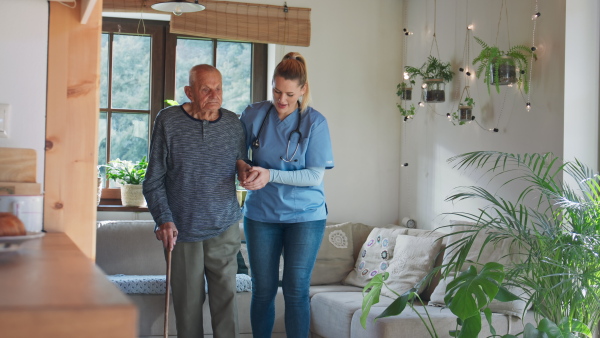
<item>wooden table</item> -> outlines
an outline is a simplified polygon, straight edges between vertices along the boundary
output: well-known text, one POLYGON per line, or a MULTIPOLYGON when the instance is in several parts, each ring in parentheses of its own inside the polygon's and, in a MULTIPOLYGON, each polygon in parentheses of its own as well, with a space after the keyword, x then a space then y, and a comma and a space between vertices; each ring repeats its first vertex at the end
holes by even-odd
POLYGON ((123 337, 132 338, 137 336, 137 310, 134 304, 108 280, 100 269, 80 251, 65 233, 48 233, 42 238, 23 243, 18 252, 0 255, 0 336, 4 338, 56 337, 65 338, 123 337))

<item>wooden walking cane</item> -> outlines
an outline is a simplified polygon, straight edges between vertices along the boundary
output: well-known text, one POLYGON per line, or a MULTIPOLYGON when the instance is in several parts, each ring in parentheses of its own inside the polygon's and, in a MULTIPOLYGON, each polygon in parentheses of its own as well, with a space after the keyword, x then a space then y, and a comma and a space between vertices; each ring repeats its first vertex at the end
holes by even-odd
POLYGON ((165 304, 164 327, 164 338, 168 338, 168 326, 169 306, 169 292, 170 288, 171 270, 171 254, 172 254, 171 250, 167 250, 167 260, 166 283, 165 304))

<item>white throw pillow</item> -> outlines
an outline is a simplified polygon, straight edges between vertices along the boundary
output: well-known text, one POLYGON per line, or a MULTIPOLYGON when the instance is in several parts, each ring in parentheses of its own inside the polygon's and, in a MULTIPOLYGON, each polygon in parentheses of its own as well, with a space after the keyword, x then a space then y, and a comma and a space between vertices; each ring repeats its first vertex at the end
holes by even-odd
POLYGON ((336 284, 342 281, 352 269, 354 265, 353 246, 353 223, 345 223, 326 226, 325 231, 312 274, 310 285, 336 284))
POLYGON ((354 268, 342 282, 342 284, 364 287, 375 275, 386 271, 393 256, 394 249, 398 235, 406 234, 409 229, 400 227, 392 228, 373 228, 362 247, 357 258, 354 268))
MULTIPOLYGON (((387 269, 389 276, 388 280, 386 281, 387 287, 384 286, 381 290, 382 295, 393 298, 397 297, 389 288, 400 294, 400 295, 412 288, 432 270, 436 257, 442 246, 442 241, 438 240, 438 236, 417 237, 408 235, 398 235, 393 253, 393 256, 387 269)), ((419 294, 427 285, 423 284, 418 292, 419 294)))
MULTIPOLYGON (((497 262, 506 266, 511 263, 511 257, 516 257, 515 253, 511 252, 511 244, 510 240, 503 240, 496 243, 488 243, 479 257, 481 249, 487 235, 480 231, 467 255, 467 260, 476 261, 481 264, 485 264, 489 262, 497 262)), ((526 299, 507 302, 502 302, 494 300, 490 303, 489 307, 492 312, 515 316, 519 318, 522 318, 526 305, 526 299)), ((444 296, 445 296, 447 284, 453 280, 455 276, 452 272, 445 278, 441 279, 439 283, 432 293, 429 304, 431 306, 445 306, 444 296)), ((452 253, 452 249, 451 244, 463 238, 472 235, 469 233, 455 233, 469 228, 466 225, 464 226, 457 226, 452 229, 454 233, 449 236, 447 242, 447 247, 444 257, 443 265, 448 264, 452 253)), ((524 297, 523 289, 517 288, 508 288, 509 291, 520 297, 524 297)), ((472 264, 466 263, 464 269, 472 264)))

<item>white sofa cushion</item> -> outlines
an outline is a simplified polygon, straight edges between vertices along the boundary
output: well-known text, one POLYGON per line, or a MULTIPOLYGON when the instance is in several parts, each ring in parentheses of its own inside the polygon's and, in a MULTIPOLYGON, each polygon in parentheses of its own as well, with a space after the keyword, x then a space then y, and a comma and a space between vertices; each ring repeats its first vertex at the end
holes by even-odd
MULTIPOLYGON (((388 286, 381 289, 381 294, 385 296, 394 298, 398 297, 390 290, 393 290, 399 294, 402 294, 412 288, 432 270, 436 257, 440 250, 442 242, 436 236, 422 237, 418 237, 407 235, 398 235, 396 241, 393 256, 387 270, 389 277, 385 284, 388 286)), ((423 284, 418 292, 419 293, 425 288, 426 284, 423 284)))
POLYGON ((338 284, 344 279, 353 268, 354 264, 353 248, 353 224, 348 222, 339 224, 331 225, 326 226, 323 238, 316 260, 312 275, 310 285, 338 284))
POLYGON ((374 276, 387 270, 390 261, 393 257, 393 253, 397 237, 402 234, 406 234, 409 229, 397 226, 389 228, 373 228, 362 247, 353 269, 342 282, 343 284, 364 287, 374 276))
MULTIPOLYGON (((518 256, 511 249, 511 243, 509 239, 487 244, 484 251, 480 255, 481 248, 487 235, 481 231, 476 238, 466 258, 468 260, 485 264, 489 262, 497 262, 506 265, 511 263, 511 259, 518 256)), ((526 300, 519 300, 508 302, 502 302, 494 300, 490 303, 489 307, 492 312, 501 313, 518 317, 522 317, 526 307, 526 300)), ((445 306, 444 298, 447 285, 454 279, 455 275, 451 273, 445 278, 441 279, 439 283, 431 295, 430 306, 445 306)), ((451 244, 456 242, 465 237, 470 235, 470 233, 455 233, 469 228, 464 226, 457 226, 453 228, 454 233, 449 236, 447 241, 449 249, 446 249, 443 264, 448 264, 451 256, 453 253, 451 244)), ((509 287, 508 289, 517 296, 524 297, 524 293, 522 289, 509 287)), ((463 269, 466 269, 470 264, 466 263, 463 269)))
MULTIPOLYGON (((311 332, 318 334, 320 336, 330 338, 347 337, 351 337, 351 322, 355 312, 360 310, 362 306, 363 297, 358 288, 356 292, 321 292, 314 295, 311 299, 311 332)), ((381 297, 377 306, 387 306, 391 304, 393 300, 386 297, 381 297)))
MULTIPOLYGON (((351 338, 386 338, 409 337, 430 337, 430 335, 419 317, 407 306, 406 310, 400 315, 391 317, 381 318, 374 321, 374 319, 384 311, 385 307, 376 306, 371 308, 366 321, 366 330, 360 325, 360 317, 363 313, 360 309, 354 313, 351 326, 351 338)), ((436 308, 420 306, 416 305, 415 308, 423 318, 427 320, 426 309, 433 322, 439 338, 450 338, 449 331, 455 328, 456 324, 456 316, 447 308, 436 308)), ((522 331, 526 323, 535 323, 534 315, 530 310, 523 320, 516 317, 496 313, 492 315, 492 324, 499 335, 510 333, 514 335, 522 331)), ((487 337, 492 335, 482 312, 482 326, 479 337, 487 337)))

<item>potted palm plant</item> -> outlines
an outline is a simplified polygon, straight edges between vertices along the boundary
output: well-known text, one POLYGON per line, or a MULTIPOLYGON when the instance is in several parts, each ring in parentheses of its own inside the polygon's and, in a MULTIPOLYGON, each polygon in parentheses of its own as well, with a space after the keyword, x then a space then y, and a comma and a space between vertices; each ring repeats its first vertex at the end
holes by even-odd
MULTIPOLYGON (((475 212, 458 212, 448 213, 473 223, 468 230, 464 230, 463 241, 454 248, 454 252, 444 270, 466 271, 462 268, 471 264, 464 259, 478 235, 485 236, 481 250, 508 239, 513 247, 521 248, 518 260, 503 270, 505 281, 500 285, 519 286, 524 292, 528 307, 532 306, 538 326, 526 325, 523 337, 564 337, 589 336, 596 331, 600 317, 600 261, 597 256, 600 251, 600 175, 579 161, 563 162, 551 154, 513 154, 491 151, 478 151, 453 157, 448 160, 461 170, 481 169, 506 190, 518 193, 513 200, 503 198, 500 191, 491 192, 480 186, 463 187, 446 199, 452 202, 473 200, 488 205, 475 212), (563 176, 572 178, 575 188, 564 180, 563 176)), ((454 292, 450 282, 446 290, 447 302, 455 299, 458 310, 462 310, 473 297, 484 300, 470 292, 454 292)), ((381 316, 399 314, 414 295, 409 291, 398 298, 381 316)), ((494 285, 482 285, 482 290, 494 289, 494 285)), ((384 282, 383 275, 376 282, 384 282)), ((370 291, 377 292, 375 286, 370 291)), ((462 325, 470 325, 465 320, 462 325)))
POLYGON ((473 37, 482 48, 480 54, 474 58, 472 63, 475 67, 479 64, 475 74, 479 78, 483 77, 490 93, 490 85, 495 85, 497 93, 500 93, 500 85, 508 85, 516 83, 519 88, 522 86, 525 93, 529 92, 528 73, 528 57, 532 55, 535 60, 537 57, 531 48, 521 45, 514 46, 506 51, 501 50, 495 46, 490 46, 478 37, 473 37))
POLYGON ((419 68, 407 66, 405 68, 410 80, 414 80, 419 75, 423 81, 423 101, 432 103, 443 102, 445 101, 445 83, 446 83, 452 80, 454 73, 451 69, 450 63, 445 63, 431 55, 430 55, 425 63, 419 68))
POLYGON ((118 159, 110 161, 108 165, 104 165, 108 179, 114 180, 121 185, 121 200, 123 205, 126 206, 142 207, 146 205, 146 202, 142 192, 142 185, 148 165, 145 155, 141 160, 135 163, 128 161, 118 159))

